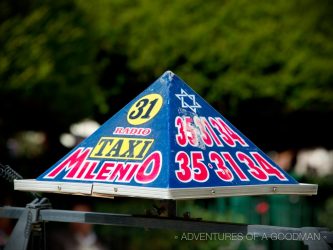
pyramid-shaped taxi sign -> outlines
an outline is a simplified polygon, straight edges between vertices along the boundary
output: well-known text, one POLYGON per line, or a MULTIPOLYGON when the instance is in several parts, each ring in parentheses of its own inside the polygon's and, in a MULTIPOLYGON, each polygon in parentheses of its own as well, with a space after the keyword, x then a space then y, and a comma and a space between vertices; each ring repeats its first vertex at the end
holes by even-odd
POLYGON ((285 172, 192 89, 172 72, 167 71, 148 88, 101 126, 96 132, 86 139, 35 180, 15 180, 15 190, 67 193, 109 197, 118 196, 124 196, 166 199, 182 199, 211 198, 225 196, 256 195, 267 194, 299 194, 312 195, 317 193, 317 185, 299 183, 285 172))

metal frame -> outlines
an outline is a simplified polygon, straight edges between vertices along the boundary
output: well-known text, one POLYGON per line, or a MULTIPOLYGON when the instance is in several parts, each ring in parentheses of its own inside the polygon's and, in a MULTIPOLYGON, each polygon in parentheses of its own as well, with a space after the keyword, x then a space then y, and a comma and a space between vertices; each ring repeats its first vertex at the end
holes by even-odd
MULTIPOLYGON (((0 217, 19 219, 4 250, 23 250, 27 249, 29 241, 34 243, 33 249, 46 249, 44 225, 45 221, 62 222, 71 222, 97 224, 103 225, 132 227, 156 229, 170 229, 182 232, 213 233, 237 233, 237 235, 250 236, 257 239, 264 236, 267 239, 273 239, 278 234, 286 234, 300 236, 291 239, 301 241, 311 250, 322 249, 333 249, 333 232, 329 232, 327 228, 311 227, 294 228, 264 225, 254 225, 218 222, 201 221, 176 217, 172 212, 167 215, 170 217, 160 217, 138 216, 124 214, 85 212, 52 209, 50 204, 46 198, 39 198, 28 204, 25 208, 17 207, 0 207, 0 217), (318 237, 303 237, 314 233, 318 237)), ((168 207, 175 211, 175 204, 172 200, 168 207)))
POLYGON ((303 183, 297 184, 276 184, 254 185, 225 186, 193 188, 160 188, 144 187, 114 184, 93 182, 94 183, 69 182, 49 181, 40 181, 32 179, 27 179, 23 180, 14 180, 14 190, 41 192, 64 193, 87 195, 101 197, 107 197, 112 198, 115 196, 138 197, 157 199, 167 199, 180 200, 189 199, 210 198, 236 196, 253 195, 286 194, 311 195, 317 194, 318 184, 307 184, 303 183))

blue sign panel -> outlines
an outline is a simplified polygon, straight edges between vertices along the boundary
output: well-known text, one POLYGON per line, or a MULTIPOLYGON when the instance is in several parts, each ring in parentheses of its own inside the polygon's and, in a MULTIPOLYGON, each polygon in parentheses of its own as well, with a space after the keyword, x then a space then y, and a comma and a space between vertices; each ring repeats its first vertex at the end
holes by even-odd
POLYGON ((170 89, 170 113, 169 120, 171 131, 170 137, 171 141, 171 148, 170 159, 171 163, 170 180, 170 187, 204 187, 225 186, 248 185, 281 184, 296 184, 297 182, 277 165, 265 154, 219 113, 187 85, 177 77, 174 77, 170 89))
POLYGON ((169 141, 168 120, 169 108, 168 104, 169 88, 169 84, 165 81, 163 76, 106 122, 94 133, 80 144, 37 179, 44 181, 85 182, 100 182, 136 186, 163 187, 168 187, 168 175, 169 141))
MULTIPOLYGON (((93 134, 82 142, 43 174, 36 179, 40 182, 83 183, 93 183, 97 189, 101 184, 105 190, 108 184, 117 185, 124 187, 151 188, 155 190, 169 190, 182 197, 177 191, 199 190, 198 197, 200 192, 208 188, 251 187, 274 185, 299 186, 298 182, 278 166, 208 103, 172 72, 168 71, 164 74, 149 87, 105 123, 93 134)), ((128 189, 130 197, 134 189, 128 189)), ((244 191, 239 194, 248 194, 244 191)), ((197 197, 192 195, 185 197, 197 197)))

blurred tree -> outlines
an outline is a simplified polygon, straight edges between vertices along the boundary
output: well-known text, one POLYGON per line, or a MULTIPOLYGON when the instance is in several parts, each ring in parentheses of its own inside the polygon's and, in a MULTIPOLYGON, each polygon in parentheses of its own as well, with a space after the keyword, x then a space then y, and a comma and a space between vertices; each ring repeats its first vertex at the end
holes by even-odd
MULTIPOLYGON (((333 111, 333 55, 332 6, 329 0, 302 0, 293 1, 279 0, 272 3, 265 1, 202 1, 198 0, 170 1, 153 1, 144 0, 122 1, 98 0, 94 1, 74 0, 47 1, 31 0, 25 2, 4 0, 0 4, 0 105, 0 128, 3 132, 0 143, 4 146, 11 135, 21 130, 41 130, 47 132, 49 147, 55 147, 60 133, 67 129, 70 124, 88 116, 94 116, 101 122, 118 110, 167 69, 173 70, 222 112, 234 117, 240 114, 244 115, 242 107, 246 106, 245 119, 240 121, 246 128, 248 118, 274 120, 288 121, 284 114, 292 114, 296 111, 324 112, 322 117, 333 111), (264 116, 253 114, 246 117, 250 107, 264 108, 264 116)), ((277 137, 290 127, 276 130, 277 137)), ((258 130, 254 129, 251 133, 257 136, 258 130)), ((308 117, 306 112, 302 117, 308 117)), ((319 120, 325 125, 325 120, 319 120)))
MULTIPOLYGON (((333 110, 333 6, 330 0, 277 0, 273 2, 260 0, 211 1, 191 0, 173 1, 125 0, 60 0, 56 1, 26 0, 0 0, 0 161, 11 164, 27 178, 34 178, 65 153, 59 142, 59 135, 68 129, 69 125, 90 115, 102 122, 121 108, 167 69, 174 71, 226 116, 239 117, 240 128, 250 138, 262 136, 261 140, 253 140, 262 148, 262 142, 271 143, 267 148, 276 149, 278 144, 288 147, 287 141, 294 141, 305 147, 307 141, 333 146, 332 141, 328 136, 333 126, 331 117, 333 110), (46 136, 46 149, 32 160, 10 158, 8 146, 11 138, 24 137, 25 130, 42 131, 46 136), (286 136, 298 132, 298 136, 290 138, 286 136)), ((164 237, 161 244, 179 244, 164 237)), ((330 217, 328 213, 321 217, 323 221, 330 217)), ((331 207, 332 203, 327 203, 327 212, 331 207)), ((37 133, 31 133, 38 137, 44 137, 37 133)), ((0 190, 8 190, 7 186, 0 190)))
MULTIPOLYGON (((44 157, 54 161, 54 157, 59 157, 56 153, 60 149, 59 135, 67 129, 70 124, 91 115, 96 107, 105 112, 105 99, 98 85, 99 70, 101 65, 96 60, 96 54, 99 48, 95 43, 95 38, 90 35, 88 22, 72 1, 64 1, 29 1, 24 4, 19 1, 2 1, 2 5, 0 33, 0 44, 1 48, 0 55, 0 114, 1 144, 0 151, 4 151, 9 138, 14 136, 17 132, 26 130, 43 131, 47 136, 48 149, 45 153, 44 157)), ((4 161, 7 154, 2 154, 2 161, 4 161)))
POLYGON ((2 47, 0 61, 0 93, 6 102, 1 105, 10 106, 19 110, 9 110, 1 115, 14 117, 18 114, 25 114, 24 127, 31 123, 35 126, 40 124, 41 129, 50 124, 46 117, 51 118, 52 122, 61 115, 61 119, 56 123, 61 123, 62 118, 65 125, 66 125, 92 113, 93 106, 97 104, 106 105, 97 83, 98 75, 98 66, 96 62, 96 52, 99 48, 93 46, 94 38, 90 36, 87 22, 78 10, 73 12, 74 5, 67 1, 51 1, 44 4, 34 3, 31 12, 23 16, 17 15, 3 22, 1 26, 1 35, 0 42, 2 47))
POLYGON ((91 2, 82 0, 77 2, 94 23, 94 28, 105 41, 105 48, 109 51, 123 51, 128 61, 126 66, 138 76, 136 81, 140 83, 156 78, 166 69, 170 68, 184 78, 190 81, 198 91, 206 95, 210 101, 223 103, 229 107, 236 107, 241 101, 253 98, 268 97, 283 102, 289 110, 333 110, 333 58, 333 29, 332 6, 328 0, 315 1, 310 0, 300 1, 291 1, 280 0, 273 3, 265 1, 195 1, 189 0, 181 1, 158 1, 138 0, 127 3, 123 1, 103 1, 91 2))
POLYGON ((172 70, 188 82, 215 107, 234 122, 248 136, 266 150, 307 147, 320 145, 332 147, 332 142, 326 135, 333 123, 328 118, 333 112, 333 29, 332 6, 329 0, 319 0, 291 1, 279 0, 272 3, 265 1, 194 1, 190 0, 178 1, 158 1, 152 2, 147 0, 123 1, 111 1, 101 0, 92 2, 77 0, 78 6, 90 19, 95 31, 101 42, 102 57, 109 59, 101 80, 109 101, 119 109, 167 69, 172 70), (110 85, 116 92, 110 93, 110 85))

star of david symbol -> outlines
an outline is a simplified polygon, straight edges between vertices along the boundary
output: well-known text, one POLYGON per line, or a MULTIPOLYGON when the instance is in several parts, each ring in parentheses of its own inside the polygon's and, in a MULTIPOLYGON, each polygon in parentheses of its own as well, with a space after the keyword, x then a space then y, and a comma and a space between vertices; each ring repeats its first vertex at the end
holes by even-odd
POLYGON ((199 108, 201 108, 201 105, 195 101, 195 95, 188 94, 185 90, 181 89, 181 93, 179 94, 175 94, 178 99, 182 101, 181 102, 182 108, 188 108, 192 110, 192 111, 196 113, 196 109, 199 108))

